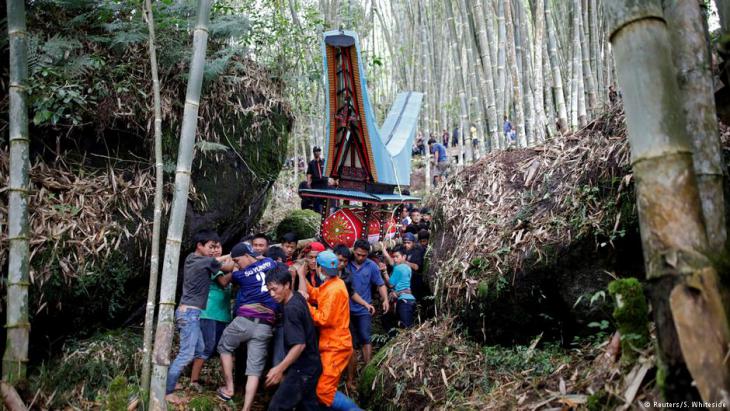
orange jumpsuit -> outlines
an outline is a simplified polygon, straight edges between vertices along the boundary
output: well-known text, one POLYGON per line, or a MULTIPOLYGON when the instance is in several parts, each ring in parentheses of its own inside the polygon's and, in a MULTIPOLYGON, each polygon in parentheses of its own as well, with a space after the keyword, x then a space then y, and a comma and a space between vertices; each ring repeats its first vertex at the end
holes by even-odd
POLYGON ((344 281, 338 277, 331 277, 317 288, 307 284, 308 301, 312 304, 317 304, 316 308, 310 305, 309 309, 315 325, 319 330, 319 348, 323 370, 316 388, 316 393, 319 400, 329 407, 333 402, 342 373, 345 369, 353 352, 352 340, 349 328, 350 315, 349 304, 349 296, 344 281))

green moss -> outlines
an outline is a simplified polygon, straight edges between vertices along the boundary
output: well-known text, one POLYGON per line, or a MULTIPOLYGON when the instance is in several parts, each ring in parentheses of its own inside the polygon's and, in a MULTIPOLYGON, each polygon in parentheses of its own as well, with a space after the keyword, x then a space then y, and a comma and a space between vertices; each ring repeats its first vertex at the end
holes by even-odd
POLYGON ((111 382, 107 390, 106 394, 100 396, 97 402, 101 402, 103 410, 126 410, 129 404, 129 402, 139 397, 139 387, 129 384, 127 378, 122 375, 117 375, 111 382))
POLYGON ((599 411, 610 410, 614 409, 618 404, 614 400, 609 394, 609 393, 603 390, 599 390, 587 398, 586 408, 590 411, 599 411))
MULTIPOLYGON (((216 411, 220 409, 220 401, 218 401, 214 395, 210 394, 205 394, 198 396, 194 397, 187 405, 187 409, 191 411, 216 411)), ((228 404, 232 409, 236 409, 235 404, 228 404)))
POLYGON ((370 361, 365 367, 362 372, 359 383, 358 390, 360 394, 360 398, 367 398, 370 404, 382 403, 381 399, 382 395, 382 390, 378 383, 376 384, 373 390, 373 384, 380 370, 379 365, 385 357, 387 353, 389 345, 387 343, 384 347, 377 351, 370 361))
POLYGON ((634 277, 612 281, 608 288, 610 295, 614 298, 615 306, 613 313, 614 318, 621 336, 622 363, 629 366, 636 358, 637 350, 643 349, 649 343, 648 322, 648 308, 641 283, 634 277))
POLYGON ((276 226, 276 238, 280 238, 285 234, 289 232, 294 232, 299 239, 313 238, 316 235, 319 229, 321 219, 321 215, 311 210, 295 210, 288 215, 276 226))

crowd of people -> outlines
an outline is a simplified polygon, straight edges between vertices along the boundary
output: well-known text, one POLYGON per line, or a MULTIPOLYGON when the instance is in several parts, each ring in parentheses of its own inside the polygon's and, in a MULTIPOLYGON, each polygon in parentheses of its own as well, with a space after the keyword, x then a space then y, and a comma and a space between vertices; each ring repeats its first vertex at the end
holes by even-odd
POLYGON ((429 241, 430 211, 403 205, 398 211, 402 243, 388 250, 381 242, 373 246, 365 240, 358 240, 351 249, 342 244, 330 249, 316 240, 298 250, 298 239, 292 232, 282 236, 280 245, 271 246, 267 235, 258 234, 233 246, 228 255, 222 255, 221 239, 213 230, 201 230, 194 235, 195 250, 185 258, 182 295, 175 313, 176 325, 179 331, 179 352, 167 371, 166 400, 173 403, 185 403, 178 391, 182 389, 179 379, 184 370, 192 364, 189 388, 202 393, 200 377, 204 363, 217 353, 220 361, 224 385, 217 389, 217 397, 227 402, 234 396, 234 372, 246 375, 242 410, 250 411, 261 382, 272 395, 268 404, 268 410, 319 409, 358 410, 356 403, 338 387, 346 373, 346 385, 353 388, 358 364, 357 351, 366 365, 372 357, 373 316, 382 316, 381 323, 392 330, 414 326, 417 303, 429 293, 423 278, 424 254, 429 241))

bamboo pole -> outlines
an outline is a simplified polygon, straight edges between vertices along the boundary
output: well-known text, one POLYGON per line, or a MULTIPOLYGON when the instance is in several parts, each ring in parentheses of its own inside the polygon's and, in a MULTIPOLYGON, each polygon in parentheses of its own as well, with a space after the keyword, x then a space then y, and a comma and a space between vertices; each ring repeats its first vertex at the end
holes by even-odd
POLYGON ((154 365, 149 408, 154 411, 168 409, 165 399, 167 373, 170 362, 170 354, 174 329, 174 307, 181 245, 188 200, 194 146, 207 45, 209 18, 212 0, 199 0, 193 39, 193 52, 190 65, 190 73, 188 82, 175 179, 175 186, 162 270, 162 284, 159 305, 159 315, 155 339, 153 359, 154 365))
POLYGON ((677 69, 677 76, 683 111, 686 118, 686 134, 692 137, 693 149, 693 162, 702 204, 703 217, 710 249, 718 253, 724 251, 727 236, 725 223, 723 181, 723 168, 715 105, 710 59, 704 35, 703 18, 698 2, 694 0, 677 0, 666 4, 665 16, 671 29, 673 48, 674 65, 677 69))
POLYGON ((8 130, 10 152, 9 163, 8 210, 8 236, 9 250, 7 288, 6 323, 6 343, 2 368, 3 380, 13 385, 26 379, 30 325, 28 317, 29 261, 29 238, 28 199, 30 190, 29 169, 29 148, 30 142, 28 126, 27 100, 28 78, 26 16, 23 0, 7 0, 7 21, 9 45, 9 126, 8 130))
POLYGON ((519 147, 527 147, 527 138, 525 130, 525 123, 521 85, 520 72, 517 62, 515 36, 512 21, 512 9, 511 0, 499 0, 504 2, 504 8, 506 32, 506 42, 508 63, 510 68, 512 83, 512 94, 514 99, 515 117, 513 124, 517 134, 519 147))
POLYGON ((560 127, 563 132, 567 129, 568 121, 565 96, 563 88, 563 83, 557 49, 557 43, 555 29, 551 11, 550 1, 545 1, 544 9, 548 35, 548 53, 551 69, 552 67, 553 89, 555 95, 557 116, 560 127))
POLYGON ((488 39, 488 35, 487 24, 492 24, 487 22, 485 16, 481 1, 473 1, 473 8, 475 28, 478 31, 477 36, 481 59, 482 76, 481 79, 482 94, 486 96, 485 101, 489 130, 489 134, 491 141, 491 146, 496 148, 498 146, 499 132, 499 125, 495 99, 494 85, 494 81, 492 69, 492 57, 490 53, 490 43, 488 39))
POLYGON ((691 380, 684 378, 686 366, 703 399, 710 402, 727 401, 730 383, 726 353, 730 337, 727 319, 718 290, 717 274, 707 259, 701 253, 708 249, 699 196, 693 168, 691 144, 686 134, 678 87, 671 57, 670 39, 659 0, 615 0, 605 4, 616 61, 616 73, 623 95, 631 153, 643 250, 657 332, 658 352, 665 381, 664 387, 668 401, 683 400, 692 393, 691 380))
POLYGON ((160 88, 155 42, 154 15, 153 14, 151 0, 145 0, 145 14, 148 26, 149 36, 148 44, 153 88, 155 175, 156 179, 154 203, 153 229, 149 281, 145 317, 143 343, 143 355, 141 385, 143 391, 149 391, 152 343, 152 333, 154 322, 159 272, 159 248, 162 210, 163 190, 162 128, 160 88))
POLYGON ((464 78, 464 69, 462 64, 458 46, 458 37, 452 4, 450 0, 446 1, 447 22, 451 38, 451 44, 452 56, 455 62, 454 69, 458 88, 457 93, 459 97, 461 111, 460 122, 460 139, 458 164, 461 168, 464 164, 464 135, 467 130, 466 126, 468 119, 468 109, 465 92, 466 84, 464 78))

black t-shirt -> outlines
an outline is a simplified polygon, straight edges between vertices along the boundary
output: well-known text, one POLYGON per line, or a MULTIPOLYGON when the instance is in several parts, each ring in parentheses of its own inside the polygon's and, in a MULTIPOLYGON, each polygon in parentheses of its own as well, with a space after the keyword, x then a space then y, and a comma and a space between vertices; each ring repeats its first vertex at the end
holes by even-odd
POLYGON ((221 269, 221 264, 215 258, 211 257, 201 256, 193 252, 186 257, 184 264, 183 292, 181 297, 180 304, 196 307, 202 309, 206 309, 207 303, 211 276, 221 269))
POLYGON ((321 362, 319 353, 317 336, 315 327, 304 297, 298 292, 293 292, 292 298, 283 306, 283 321, 284 345, 287 352, 295 345, 300 344, 306 344, 305 348, 299 357, 289 368, 311 376, 318 375, 321 371, 321 362))
POLYGON ((428 230, 428 228, 424 221, 417 223, 412 223, 407 226, 405 232, 411 233, 415 235, 417 235, 420 230, 424 229, 428 230))
POLYGON ((424 258, 425 250, 419 245, 414 245, 412 249, 406 252, 406 260, 411 263, 418 265, 419 268, 414 273, 421 274, 423 270, 424 258))
POLYGON ((322 159, 316 160, 314 159, 309 162, 308 167, 306 174, 308 175, 312 175, 312 188, 327 188, 327 178, 323 177, 324 169, 324 163, 322 159))

